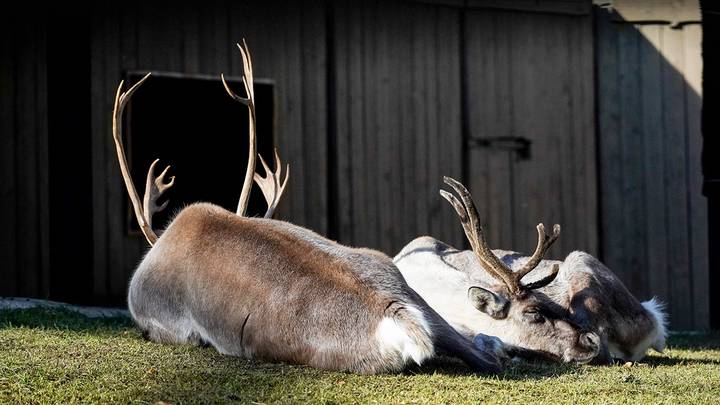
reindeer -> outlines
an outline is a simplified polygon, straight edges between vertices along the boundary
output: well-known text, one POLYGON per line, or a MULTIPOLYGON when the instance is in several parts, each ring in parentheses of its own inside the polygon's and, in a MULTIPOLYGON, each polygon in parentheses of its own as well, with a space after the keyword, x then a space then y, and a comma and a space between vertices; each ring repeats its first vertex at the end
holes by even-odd
POLYGON ((427 303, 460 332, 469 337, 479 333, 499 337, 506 345, 509 353, 522 357, 539 357, 557 361, 582 363, 590 361, 607 364, 614 358, 626 361, 639 361, 650 346, 658 351, 664 350, 666 317, 660 305, 654 299, 640 304, 611 271, 591 255, 581 252, 573 252, 563 261, 542 259, 560 233, 560 225, 554 226, 552 235, 547 235, 543 224, 537 225, 538 243, 532 256, 504 250, 490 250, 484 236, 478 213, 468 189, 455 180, 445 176, 444 181, 459 195, 460 199, 442 189, 440 193, 456 210, 472 250, 460 251, 432 237, 420 237, 406 245, 394 260, 409 285, 423 297, 427 303))
POLYGON ((346 247, 299 226, 270 218, 289 178, 281 182, 282 168, 276 152, 276 170, 272 172, 261 157, 267 177, 255 175, 255 110, 252 62, 245 42, 238 44, 243 60, 245 98, 235 94, 221 75, 228 95, 249 107, 250 149, 245 179, 236 214, 210 203, 195 203, 181 210, 159 237, 152 229, 152 215, 167 205, 157 203, 160 196, 175 183, 173 178, 166 182, 167 167, 159 176, 154 176, 157 160, 150 166, 143 206, 132 182, 121 139, 123 111, 131 96, 150 75, 146 76, 124 93, 122 81, 117 92, 113 114, 113 135, 122 175, 141 229, 151 247, 133 274, 128 290, 128 306, 135 322, 152 341, 163 343, 209 344, 222 354, 367 374, 397 371, 412 363, 418 364, 440 353, 460 358, 477 372, 500 372, 501 366, 498 349, 489 338, 487 348, 479 347, 455 331, 409 287, 389 257, 375 250, 346 247), (264 218, 244 218, 253 178, 260 185, 269 207, 264 218))

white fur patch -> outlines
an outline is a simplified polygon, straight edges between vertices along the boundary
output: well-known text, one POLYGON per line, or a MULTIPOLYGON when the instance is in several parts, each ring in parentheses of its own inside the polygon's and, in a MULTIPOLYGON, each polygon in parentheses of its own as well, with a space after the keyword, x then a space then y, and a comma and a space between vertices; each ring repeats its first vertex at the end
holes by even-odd
POLYGON ((653 335, 654 339, 651 343, 651 347, 658 352, 662 352, 665 347, 665 342, 667 335, 667 322, 668 324, 667 314, 665 311, 665 304, 661 302, 654 296, 651 300, 642 302, 642 306, 651 314, 654 319, 656 328, 653 335))
POLYGON ((432 331, 428 323, 423 314, 419 309, 414 306, 410 305, 405 305, 403 309, 412 316, 414 321, 420 325, 427 336, 432 336, 432 331))
POLYGON ((616 358, 620 358, 632 361, 640 361, 645 357, 648 349, 652 348, 660 353, 665 349, 667 332, 667 315, 664 310, 665 305, 654 297, 653 299, 641 303, 644 308, 648 311, 651 316, 655 327, 640 341, 635 346, 630 349, 630 355, 627 359, 625 352, 611 342, 608 342, 610 354, 616 358))
POLYGON ((472 285, 465 274, 452 268, 446 263, 434 251, 419 251, 404 255, 400 254, 395 258, 395 263, 410 287, 416 291, 426 302, 433 309, 455 329, 460 333, 471 339, 479 333, 498 336, 502 335, 504 341, 508 332, 507 323, 495 320, 472 306, 468 299, 467 289, 472 285))
MULTIPOLYGON (((667 316, 664 310, 664 304, 659 301, 655 298, 641 303, 644 308, 649 312, 653 320, 655 326, 653 330, 646 335, 637 345, 631 349, 630 358, 627 360, 635 361, 639 361, 644 358, 648 349, 651 348, 661 353, 665 348, 667 320, 667 316)), ((613 353, 618 350, 610 344, 610 352, 614 357, 625 358, 620 354, 613 353)))
POLYGON ((380 322, 376 330, 376 337, 381 345, 380 350, 384 353, 396 353, 400 355, 404 363, 411 358, 415 363, 420 364, 434 353, 429 352, 411 338, 403 326, 398 323, 393 319, 389 317, 385 317, 380 322))

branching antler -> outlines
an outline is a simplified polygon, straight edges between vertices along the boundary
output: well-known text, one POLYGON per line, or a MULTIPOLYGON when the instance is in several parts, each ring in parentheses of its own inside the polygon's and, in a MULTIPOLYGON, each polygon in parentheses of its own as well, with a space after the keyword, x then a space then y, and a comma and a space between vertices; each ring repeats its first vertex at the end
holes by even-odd
POLYGON ((515 277, 519 280, 521 279, 535 268, 544 257, 547 251, 557 239, 559 237, 561 228, 559 224, 555 224, 553 227, 553 235, 548 235, 545 231, 544 223, 537 224, 538 240, 537 246, 532 256, 522 268, 515 273, 515 277))
POLYGON ((254 94, 254 89, 253 68, 250 53, 244 38, 242 45, 237 44, 242 56, 243 62, 243 80, 245 91, 248 97, 241 97, 231 90, 222 73, 221 80, 226 91, 232 98, 248 107, 249 135, 249 148, 248 163, 241 193, 236 213, 240 216, 244 216, 246 212, 255 171, 256 159, 256 118, 254 94))
POLYGON ((289 177, 289 163, 286 167, 285 176, 281 183, 282 175, 282 163, 278 154, 277 149, 275 149, 275 171, 271 171, 269 167, 264 160, 261 155, 258 154, 266 175, 265 177, 261 177, 259 173, 254 173, 254 180, 260 188, 266 200, 268 207, 264 217, 267 218, 271 218, 283 193, 289 177))
POLYGON ((460 200, 452 194, 444 190, 439 191, 441 195, 452 204, 460 218, 461 223, 477 259, 483 267, 494 277, 505 284, 511 294, 519 294, 524 291, 542 287, 550 283, 557 275, 559 268, 557 264, 553 266, 549 275, 540 280, 525 285, 521 283, 522 278, 535 269, 542 259, 547 251, 559 236, 560 232, 560 225, 554 225, 552 235, 547 235, 543 224, 538 224, 538 242, 535 252, 525 265, 515 273, 491 251, 484 236, 478 213, 469 191, 459 182, 449 177, 444 177, 444 182, 454 189, 460 198, 460 200))
POLYGON ((154 175, 156 166, 160 159, 156 159, 151 165, 147 174, 145 192, 143 204, 144 212, 148 226, 152 229, 152 218, 154 214, 163 210, 167 207, 169 201, 167 200, 160 205, 156 204, 158 200, 166 190, 173 186, 175 181, 175 176, 171 176, 170 182, 165 183, 165 176, 170 168, 170 166, 167 166, 158 177, 154 175))
POLYGON ((116 149, 118 160, 125 185, 132 203, 135 215, 141 230, 151 246, 155 244, 158 238, 152 228, 151 222, 153 214, 165 208, 167 202, 158 207, 156 203, 157 198, 168 188, 174 184, 174 176, 169 183, 164 183, 164 177, 169 167, 165 169, 161 175, 154 179, 154 168, 158 161, 153 162, 148 172, 144 201, 144 209, 131 177, 122 141, 122 118, 124 110, 132 95, 151 74, 149 73, 123 93, 124 80, 120 82, 116 94, 113 111, 112 122, 113 137, 116 149))

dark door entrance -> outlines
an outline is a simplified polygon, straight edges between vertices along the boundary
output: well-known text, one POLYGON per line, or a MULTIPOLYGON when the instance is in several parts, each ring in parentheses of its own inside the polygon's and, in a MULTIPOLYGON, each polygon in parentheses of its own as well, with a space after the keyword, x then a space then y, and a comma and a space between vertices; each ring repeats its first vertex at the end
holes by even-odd
MULTIPOLYGON (((170 201, 167 209, 157 215, 154 221, 155 227, 163 227, 179 209, 194 202, 205 201, 220 205, 231 211, 235 211, 245 174, 248 152, 248 140, 247 136, 248 118, 245 108, 226 95, 218 77, 191 76, 165 73, 154 73, 133 98, 128 108, 127 142, 128 156, 135 185, 139 188, 144 187, 147 170, 153 160, 160 158, 157 174, 167 165, 172 165, 169 174, 176 177, 175 186, 166 193, 170 201)), ((258 128, 258 151, 266 160, 273 157, 273 86, 270 82, 255 81, 258 128)), ((248 216, 260 216, 264 214, 266 208, 262 193, 255 192, 251 194, 248 216)), ((127 216, 129 229, 133 232, 140 232, 128 201, 127 216)), ((242 81, 238 78, 228 78, 230 85, 238 91, 242 91, 242 81)), ((129 83, 135 83, 144 73, 128 73, 129 83)), ((262 173, 259 161, 257 170, 262 173)))

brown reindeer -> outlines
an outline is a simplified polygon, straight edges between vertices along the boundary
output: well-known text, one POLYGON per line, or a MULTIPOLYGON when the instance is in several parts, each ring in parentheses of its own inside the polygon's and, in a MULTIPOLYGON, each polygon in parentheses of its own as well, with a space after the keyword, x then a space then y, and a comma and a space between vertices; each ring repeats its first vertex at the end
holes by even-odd
POLYGON ((128 305, 135 322, 153 341, 167 343, 210 344, 222 354, 305 365, 325 369, 369 373, 398 371, 410 363, 418 363, 442 353, 460 358, 478 372, 498 372, 500 363, 491 339, 487 349, 480 349, 453 329, 408 286, 390 258, 378 251, 346 247, 299 226, 270 218, 287 181, 280 182, 282 171, 276 154, 277 170, 273 173, 261 159, 268 176, 263 178, 254 173, 255 151, 255 111, 252 62, 246 45, 239 46, 244 62, 243 80, 247 97, 238 96, 223 82, 229 95, 248 106, 250 121, 250 149, 248 166, 237 212, 233 213, 210 203, 197 203, 184 208, 158 238, 151 226, 152 215, 167 204, 157 205, 157 198, 174 183, 165 181, 166 170, 154 177, 155 161, 149 169, 144 208, 131 180, 121 140, 121 120, 124 107, 149 74, 125 92, 118 88, 113 116, 113 133, 122 174, 140 226, 151 247, 132 276, 128 294, 128 305), (253 178, 258 182, 268 203, 267 218, 244 218, 253 178))
POLYGON ((543 260, 544 255, 559 235, 560 229, 556 224, 551 235, 546 235, 543 224, 538 224, 538 243, 534 254, 529 256, 510 251, 490 250, 484 237, 478 214, 469 192, 461 183, 446 177, 444 181, 460 195, 460 200, 445 191, 440 192, 455 208, 472 247, 472 251, 461 251, 430 237, 420 237, 409 244, 393 259, 410 286, 453 326, 468 337, 479 333, 496 336, 509 346, 508 351, 521 356, 538 356, 559 361, 609 363, 613 358, 636 361, 642 358, 650 346, 661 352, 665 344, 665 316, 657 302, 653 300, 641 304, 609 269, 592 256, 582 252, 573 252, 563 261, 543 260))

